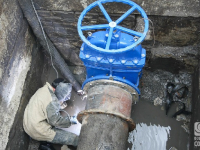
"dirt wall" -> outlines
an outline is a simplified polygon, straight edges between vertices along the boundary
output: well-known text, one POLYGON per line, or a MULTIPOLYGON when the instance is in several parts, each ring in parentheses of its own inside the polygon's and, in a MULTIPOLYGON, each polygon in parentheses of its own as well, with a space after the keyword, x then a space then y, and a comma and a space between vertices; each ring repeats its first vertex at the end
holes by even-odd
POLYGON ((21 149, 19 150, 26 149, 27 144, 29 139, 24 132, 22 126, 23 115, 24 109, 30 97, 41 84, 40 76, 42 71, 38 66, 42 66, 43 62, 42 54, 39 51, 39 47, 33 34, 26 20, 23 15, 21 10, 16 0, 8 0, 6 1, 0 0, 0 52, 0 61, 1 59, 0 68, 0 132, 0 150, 8 149, 21 149))

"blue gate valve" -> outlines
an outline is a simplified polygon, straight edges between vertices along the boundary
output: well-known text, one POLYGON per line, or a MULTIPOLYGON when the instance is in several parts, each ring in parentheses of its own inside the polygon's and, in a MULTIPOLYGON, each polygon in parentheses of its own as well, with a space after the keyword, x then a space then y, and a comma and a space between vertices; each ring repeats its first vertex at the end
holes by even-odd
POLYGON ((78 21, 78 27, 77 25, 79 35, 83 42, 80 52, 80 57, 84 64, 86 68, 87 74, 86 79, 82 86, 83 89, 88 84, 94 81, 105 81, 110 84, 110 83, 115 84, 120 83, 124 85, 128 86, 129 89, 132 88, 136 91, 139 96, 140 92, 138 88, 140 78, 142 74, 142 69, 145 64, 146 54, 146 50, 142 48, 141 43, 145 38, 148 32, 149 22, 146 14, 142 8, 138 5, 130 0, 98 0, 87 7, 81 14, 78 21), (141 15, 144 21, 144 29, 143 33, 138 32, 118 25, 136 9, 141 15), (126 4, 131 6, 131 8, 119 18, 114 22, 110 17, 102 4, 108 3, 110 2, 117 2, 126 4), (82 26, 83 19, 90 10, 96 6, 99 7, 108 22, 107 24, 92 25, 86 26, 82 26), (102 30, 93 33, 89 32, 87 39, 82 32, 87 30, 102 30))

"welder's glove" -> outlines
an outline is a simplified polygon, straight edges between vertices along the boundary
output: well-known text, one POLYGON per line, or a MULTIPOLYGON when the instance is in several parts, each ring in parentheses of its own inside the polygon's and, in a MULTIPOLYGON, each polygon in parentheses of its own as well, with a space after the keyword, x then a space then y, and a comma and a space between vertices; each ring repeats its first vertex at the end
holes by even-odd
POLYGON ((71 124, 77 124, 78 123, 77 116, 72 116, 70 119, 71 124))

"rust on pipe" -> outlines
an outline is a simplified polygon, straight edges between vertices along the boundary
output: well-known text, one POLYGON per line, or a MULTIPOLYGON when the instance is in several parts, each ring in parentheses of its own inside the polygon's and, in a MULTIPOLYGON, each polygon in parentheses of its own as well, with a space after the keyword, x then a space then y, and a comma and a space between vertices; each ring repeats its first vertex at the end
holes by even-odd
POLYGON ((88 95, 85 110, 78 114, 78 119, 82 124, 81 132, 79 138, 79 142, 77 150, 123 150, 127 149, 127 144, 128 132, 134 129, 135 125, 133 121, 130 117, 131 115, 132 99, 132 95, 128 92, 120 87, 112 85, 97 85, 88 89, 88 95))

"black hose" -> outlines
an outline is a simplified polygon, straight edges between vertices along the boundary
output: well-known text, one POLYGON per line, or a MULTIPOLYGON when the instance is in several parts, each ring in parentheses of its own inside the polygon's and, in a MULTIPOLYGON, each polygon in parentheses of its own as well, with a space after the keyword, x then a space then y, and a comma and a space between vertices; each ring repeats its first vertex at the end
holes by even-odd
MULTIPOLYGON (((36 37, 39 39, 40 43, 49 54, 47 44, 46 42, 40 25, 34 10, 32 6, 32 4, 30 0, 18 0, 24 14, 28 21, 28 22, 32 28, 33 31, 36 37)), ((57 68, 59 69, 61 73, 64 77, 65 78, 69 80, 69 81, 73 86, 76 91, 81 90, 81 88, 80 84, 76 81, 64 60, 58 52, 54 45, 53 44, 47 36, 46 35, 46 39, 47 41, 49 46, 49 50, 52 56, 53 61, 56 67, 57 68)))

